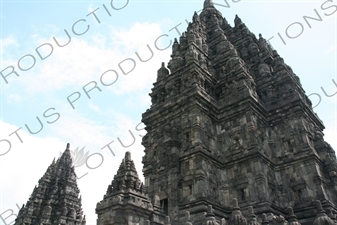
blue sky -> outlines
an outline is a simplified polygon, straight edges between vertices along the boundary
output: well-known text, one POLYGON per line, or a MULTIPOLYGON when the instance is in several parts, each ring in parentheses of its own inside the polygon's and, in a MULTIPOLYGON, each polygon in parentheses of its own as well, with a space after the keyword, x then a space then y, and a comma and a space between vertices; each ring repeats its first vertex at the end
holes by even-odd
MULTIPOLYGON (((0 155, 0 214, 9 209, 17 214, 16 204, 22 205, 26 202, 38 180, 55 157, 59 156, 69 141, 72 149, 85 147, 92 155, 88 163, 89 167, 100 165, 97 169, 90 169, 85 165, 76 168, 78 176, 86 175, 78 181, 82 196, 84 211, 87 216, 88 225, 96 224, 95 206, 102 198, 117 169, 126 150, 130 151, 141 176, 143 148, 140 135, 146 134, 141 125, 136 128, 141 119, 141 115, 150 105, 149 93, 156 78, 156 73, 162 62, 168 63, 172 48, 161 51, 155 47, 155 39, 165 34, 158 42, 158 47, 163 48, 169 45, 170 41, 179 36, 174 26, 181 32, 186 31, 186 20, 190 21, 194 12, 202 9, 203 1, 68 1, 25 1, 1 1, 0 57, 0 72, 12 65, 20 76, 12 74, 7 77, 8 85, 1 76, 0 140, 6 139, 13 145, 7 154, 8 142, 0 141, 0 155), (100 83, 100 76, 109 69, 118 72, 118 79, 113 85, 105 86, 100 83), (81 96, 74 104, 74 110, 66 99, 75 92, 79 92, 81 96), (117 64, 124 62, 120 66, 126 71, 132 70, 129 57, 136 61, 135 69, 125 76, 117 64), (153 50, 154 56, 147 62, 140 62, 135 53, 136 51, 145 59, 151 56, 147 44, 153 50), (64 47, 58 47, 52 37, 64 44, 68 42, 64 29, 71 35, 71 41, 64 47), (88 84, 87 90, 93 87, 95 81, 101 91, 94 89, 89 93, 89 100, 82 88, 88 84), (18 61, 24 56, 19 65, 24 69, 32 66, 32 57, 26 54, 33 55, 37 63, 30 69, 24 72, 18 68, 18 61), (75 35, 72 30, 73 23, 80 20, 75 27, 75 32, 80 33, 90 26, 89 30, 83 35, 75 35), (31 134, 25 124, 33 131, 39 131, 38 116, 44 126, 38 134, 31 134), (35 49, 42 45, 40 55, 49 57, 41 60, 35 49), (23 143, 14 135, 8 136, 21 127, 19 134, 23 143), (100 149, 114 140, 111 146, 115 156, 106 148, 100 149), (99 24, 92 13, 97 8, 96 14, 100 22, 99 24), (124 145, 131 145, 128 149, 121 146, 118 137, 124 145), (46 118, 42 115, 46 112, 47 117, 53 113, 59 113, 46 118), (104 3, 111 16, 104 10, 104 3), (131 133, 135 136, 134 145, 131 133), (104 157, 103 163, 100 154, 104 157)), ((239 15, 243 21, 256 36, 260 33, 267 39, 274 37, 269 41, 300 78, 304 89, 309 96, 315 106, 321 96, 321 103, 314 109, 325 124, 325 139, 337 150, 337 118, 337 94, 332 97, 325 96, 321 88, 331 95, 337 91, 332 79, 337 83, 336 58, 337 23, 335 1, 226 1, 214 1, 224 17, 233 25, 235 14, 239 15), (304 16, 317 18, 321 15, 321 21, 307 19, 307 24, 304 16), (278 33, 282 36, 286 44, 281 41, 278 33)), ((117 78, 111 71, 104 76, 104 83, 112 82, 117 78)), ((9 217, 5 222, 10 223, 15 217, 9 217)), ((69 98, 74 101, 77 93, 69 98)), ((8 69, 2 73, 9 74, 8 69)), ((0 220, 0 225, 6 224, 0 220)), ((3 216, 10 216, 9 212, 3 216)))

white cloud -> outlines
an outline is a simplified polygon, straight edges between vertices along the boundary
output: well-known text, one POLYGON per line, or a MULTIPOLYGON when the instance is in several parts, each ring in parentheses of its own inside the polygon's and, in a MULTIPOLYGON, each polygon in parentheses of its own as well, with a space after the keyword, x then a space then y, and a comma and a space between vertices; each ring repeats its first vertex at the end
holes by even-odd
MULTIPOLYGON (((329 122, 325 123, 326 129, 323 131, 325 135, 324 137, 325 141, 329 143, 336 152, 337 150, 337 138, 336 140, 337 134, 337 95, 332 96, 334 97, 328 97, 324 96, 327 103, 330 107, 329 108, 325 108, 325 110, 330 109, 328 112, 329 112, 329 116, 328 116, 326 121, 328 121, 329 122)), ((332 94, 337 92, 337 87, 335 87, 330 91, 326 93, 332 94)))
POLYGON ((337 47, 337 46, 336 42, 335 44, 332 44, 328 49, 324 51, 324 54, 328 54, 336 51, 337 47))
POLYGON ((331 146, 335 151, 337 154, 336 150, 337 152, 337 139, 336 141, 337 133, 337 127, 335 122, 333 125, 328 125, 328 126, 324 131, 325 136, 324 137, 325 141, 331 145, 331 146))
POLYGON ((96 112, 100 112, 100 111, 99 107, 95 105, 90 101, 88 104, 88 107, 95 111, 96 112))
POLYGON ((9 36, 5 38, 0 38, 0 49, 1 61, 3 62, 0 62, 1 67, 2 67, 1 63, 2 64, 5 62, 7 62, 7 60, 5 61, 5 59, 2 59, 4 55, 8 55, 10 54, 9 49, 13 47, 18 47, 19 45, 16 38, 12 36, 9 36))
POLYGON ((16 94, 10 94, 7 98, 8 103, 12 104, 16 104, 21 102, 22 98, 20 95, 16 94))
POLYGON ((125 46, 128 50, 133 51, 137 51, 140 47, 144 47, 145 46, 159 37, 162 33, 160 26, 160 24, 148 23, 141 23, 137 22, 131 26, 130 29, 117 29, 113 27, 110 27, 111 31, 111 38, 113 41, 115 45, 125 46))
MULTIPOLYGON (((51 56, 51 59, 47 59, 40 63, 39 71, 37 73, 34 77, 27 77, 33 74, 29 74, 26 78, 21 79, 29 92, 43 92, 63 89, 63 88, 71 86, 83 86, 93 80, 96 80, 104 70, 105 68, 109 69, 110 60, 117 56, 112 50, 103 49, 84 40, 73 38, 70 44, 62 49, 55 48, 51 56), (35 85, 29 84, 32 79, 37 80, 44 84, 37 87, 35 85), (113 56, 110 58, 106 56, 113 56)), ((54 43, 50 41, 47 43, 54 43)))
POLYGON ((98 8, 92 3, 91 2, 88 6, 88 12, 90 13, 96 9, 98 8))
POLYGON ((37 34, 33 34, 32 33, 31 38, 35 39, 40 35, 37 34))
POLYGON ((97 35, 91 37, 91 41, 97 45, 97 47, 102 48, 102 49, 106 48, 106 44, 107 38, 103 35, 99 34, 95 34, 97 35))
MULTIPOLYGON (((53 47, 52 54, 44 60, 41 60, 36 53, 36 64, 30 71, 24 72, 20 72, 20 78, 13 75, 8 77, 9 82, 16 88, 19 86, 26 92, 32 95, 39 93, 49 93, 69 87, 80 89, 85 85, 92 81, 96 81, 101 88, 105 88, 100 82, 100 78, 103 73, 108 70, 115 70, 118 74, 118 81, 107 89, 112 89, 118 94, 122 94, 128 92, 142 89, 152 84, 155 79, 156 75, 153 70, 159 68, 164 57, 168 59, 171 50, 159 51, 154 44, 155 40, 164 33, 160 30, 160 25, 155 23, 136 23, 128 29, 119 29, 111 28, 111 36, 109 40, 99 34, 93 36, 87 39, 83 39, 72 37, 71 42, 66 46, 62 48, 57 47, 53 39, 42 39, 36 40, 36 46, 40 46, 43 43, 50 43, 53 47), (132 58, 136 61, 135 69, 127 75, 124 75, 119 67, 119 63, 128 58, 132 58), (151 53, 147 46, 148 44, 155 55, 147 62, 141 62, 135 54, 137 51, 142 59, 150 59, 151 53), (36 85, 37 82, 44 85, 36 85)), ((40 49, 44 57, 51 53, 51 48, 47 45, 40 49)), ((7 59, 6 64, 11 63, 15 66, 17 60, 7 59)), ((128 70, 127 61, 120 65, 127 72, 128 70)), ((66 43, 68 40, 56 39, 61 43, 66 43)), ((11 85, 7 85, 6 88, 11 90, 11 85)), ((166 46, 170 43, 167 37, 167 42, 166 46)), ((161 41, 158 41, 159 46, 161 41)))
MULTIPOLYGON (((127 75, 122 75, 114 89, 116 94, 121 94, 129 92, 134 92, 145 88, 148 93, 148 89, 156 79, 156 71, 160 68, 162 61, 168 61, 171 53, 171 46, 167 50, 161 51, 157 48, 156 44, 162 48, 168 46, 170 42, 167 40, 163 43, 165 39, 159 39, 158 43, 155 43, 157 38, 163 34, 158 24, 150 24, 146 23, 144 24, 136 23, 128 30, 120 30, 112 29, 113 40, 116 45, 125 46, 128 52, 133 52, 129 56, 118 61, 118 62, 127 75), (127 60, 129 57, 135 61, 127 60), (132 70, 133 72, 127 73, 132 70)), ((167 37, 168 40, 173 38, 167 37)), ((122 71, 119 73, 123 74, 122 71)))
POLYGON ((3 39, 0 39, 1 45, 2 45, 2 49, 4 49, 8 47, 13 45, 15 46, 19 46, 19 44, 17 42, 16 38, 15 38, 11 36, 3 39))

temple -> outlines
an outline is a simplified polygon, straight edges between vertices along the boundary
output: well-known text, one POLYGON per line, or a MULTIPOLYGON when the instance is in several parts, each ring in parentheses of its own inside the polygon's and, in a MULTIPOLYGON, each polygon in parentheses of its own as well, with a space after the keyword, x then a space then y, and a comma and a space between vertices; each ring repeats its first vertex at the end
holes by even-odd
MULTIPOLYGON (((335 152, 323 137, 324 125, 312 109, 312 105, 301 85, 299 78, 260 34, 258 39, 236 15, 233 28, 215 7, 211 0, 206 0, 199 16, 196 12, 187 29, 178 40, 174 40, 171 58, 167 66, 163 63, 157 73, 157 79, 150 93, 152 105, 141 117, 147 132, 142 141, 145 151, 143 162, 144 183, 140 180, 130 153, 126 152, 118 170, 107 189, 106 193, 96 205, 97 225, 293 225, 337 225, 337 164, 335 152)), ((26 205, 20 211, 15 225, 85 225, 77 184, 68 145, 61 158, 51 164, 35 189, 26 205)))
POLYGON ((171 58, 167 66, 163 63, 157 74, 157 79, 151 92, 152 105, 143 115, 142 120, 146 127, 147 132, 142 141, 145 151, 143 161, 144 185, 140 182, 128 152, 103 199, 97 205, 98 225, 147 224, 197 225, 222 224, 238 225, 255 224, 305 224, 336 224, 337 168, 336 158, 333 148, 323 140, 323 123, 313 111, 311 103, 301 85, 299 78, 262 36, 256 37, 237 15, 234 20, 235 26, 230 25, 210 0, 205 0, 202 12, 193 14, 193 20, 179 39, 174 40, 171 58))
POLYGON ((77 178, 75 173, 69 148, 69 144, 68 143, 66 149, 60 158, 55 163, 55 158, 43 176, 38 183, 26 204, 22 206, 21 210, 19 212, 14 225, 86 225, 86 220, 82 210, 81 199, 77 185, 77 178))

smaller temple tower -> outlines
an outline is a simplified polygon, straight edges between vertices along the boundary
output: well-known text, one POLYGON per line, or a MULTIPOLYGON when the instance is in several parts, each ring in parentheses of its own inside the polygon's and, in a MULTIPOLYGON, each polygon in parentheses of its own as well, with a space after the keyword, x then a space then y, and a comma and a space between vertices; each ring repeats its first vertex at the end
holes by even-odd
POLYGON ((154 222, 150 224, 163 224, 165 217, 159 198, 155 199, 154 204, 152 204, 146 193, 147 191, 138 176, 133 160, 131 160, 131 152, 126 152, 125 156, 117 172, 107 190, 106 195, 104 195, 103 200, 98 203, 96 208, 96 212, 98 215, 97 225, 104 225, 111 224, 115 225, 136 224, 146 224, 149 219, 154 222))
POLYGON ((82 210, 81 199, 79 195, 80 191, 78 187, 77 188, 76 176, 72 162, 70 151, 70 146, 68 143, 66 149, 60 158, 55 163, 55 158, 38 183, 26 204, 20 210, 14 225, 86 225, 86 220, 82 210))

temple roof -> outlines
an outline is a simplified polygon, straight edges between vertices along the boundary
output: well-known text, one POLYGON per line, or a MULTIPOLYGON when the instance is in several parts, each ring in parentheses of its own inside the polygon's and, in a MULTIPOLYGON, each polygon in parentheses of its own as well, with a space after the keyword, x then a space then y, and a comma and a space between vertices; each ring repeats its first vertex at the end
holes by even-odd
POLYGON ((65 224, 72 223, 78 225, 83 225, 86 223, 83 214, 81 202, 81 198, 79 195, 80 191, 77 185, 76 175, 74 169, 70 152, 70 146, 68 143, 66 149, 60 158, 55 163, 55 158, 52 162, 45 173, 38 182, 38 184, 34 189, 26 205, 23 205, 16 220, 15 225, 28 224, 34 225, 47 224, 65 224))
POLYGON ((111 195, 117 194, 121 192, 125 193, 128 190, 132 190, 142 192, 144 192, 144 186, 140 179, 139 178, 133 161, 131 158, 131 154, 130 152, 126 152, 124 158, 121 163, 117 172, 108 188, 105 198, 107 198, 111 195))

